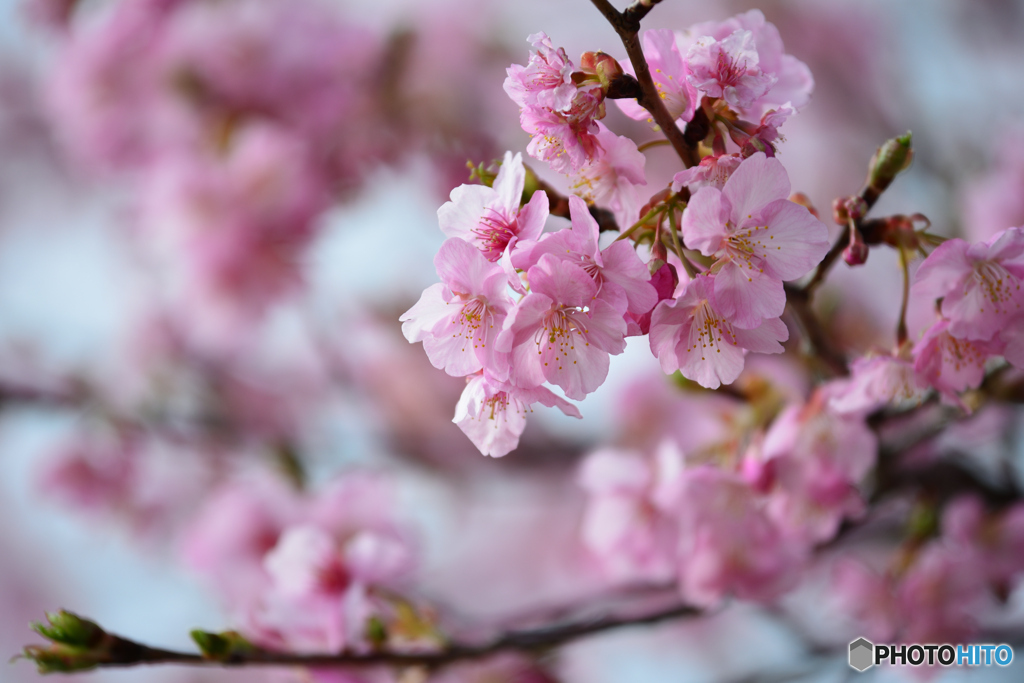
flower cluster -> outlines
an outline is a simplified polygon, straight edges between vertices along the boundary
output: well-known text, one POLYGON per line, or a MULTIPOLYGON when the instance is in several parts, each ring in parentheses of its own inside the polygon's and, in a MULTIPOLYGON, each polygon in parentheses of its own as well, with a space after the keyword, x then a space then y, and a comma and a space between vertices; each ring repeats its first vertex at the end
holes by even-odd
MULTIPOLYGON (((680 372, 708 389, 731 383, 741 374, 746 352, 781 353, 789 332, 780 318, 787 302, 783 282, 800 278, 822 259, 828 249, 827 228, 803 205, 790 201, 789 176, 779 161, 761 152, 718 156, 676 178, 673 192, 656 194, 648 205, 657 221, 646 266, 637 249, 642 240, 616 240, 601 248, 599 227, 582 198, 568 197, 571 227, 542 235, 551 205, 546 190, 535 190, 523 205, 525 171, 520 156, 508 153, 491 187, 462 185, 438 212, 441 230, 450 237, 434 260, 442 282, 427 289, 417 304, 401 317, 407 340, 422 341, 432 364, 455 376, 472 375, 455 420, 485 454, 503 455, 516 446, 527 407, 537 401, 576 416, 575 409, 542 387, 546 382, 561 388, 569 399, 580 400, 597 389, 607 377, 610 356, 623 352, 626 336, 649 334, 651 349, 666 373, 680 372), (684 246, 707 259, 698 266, 681 250, 684 246), (668 235, 676 246, 673 265, 664 249, 668 235), (683 183, 693 183, 688 203, 678 193, 683 183), (692 275, 680 282, 683 267, 692 275)), ((523 127, 536 134, 527 151, 560 171, 576 174, 573 188, 589 201, 607 200, 618 218, 634 219, 638 213, 636 187, 644 182, 643 159, 635 144, 597 123, 610 78, 625 73, 603 52, 583 55, 588 69, 582 72, 542 33, 529 38, 537 49, 526 66, 510 66, 504 89, 521 108, 523 127)), ((646 34, 649 64, 660 79, 659 91, 674 117, 692 118, 699 92, 709 99, 709 106, 746 112, 776 102, 768 97, 777 83, 801 82, 800 93, 781 88, 787 99, 805 103, 812 81, 794 76, 807 70, 782 52, 776 31, 756 12, 719 26, 698 29, 713 36, 731 27, 720 39, 702 37, 683 58, 671 31, 656 31, 646 34), (713 46, 723 72, 700 81, 694 72, 713 46), (765 68, 757 67, 759 43, 765 68)))
POLYGON ((210 497, 186 533, 182 550, 188 564, 216 587, 243 625, 243 633, 254 642, 277 649, 286 648, 301 653, 369 649, 370 620, 379 619, 384 637, 384 624, 392 611, 400 588, 413 566, 414 555, 408 539, 391 518, 392 497, 387 481, 380 475, 358 473, 336 481, 316 496, 301 496, 277 480, 262 477, 226 484, 210 497))
MULTIPOLYGON (((119 3, 89 26, 71 22, 48 91, 48 103, 59 139, 89 173, 128 179, 135 184, 131 214, 136 225, 132 234, 158 266, 159 286, 169 294, 166 305, 202 342, 231 343, 261 320, 271 306, 298 292, 303 284, 303 263, 310 247, 322 230, 323 214, 336 202, 352 197, 372 170, 428 146, 416 125, 429 129, 432 140, 447 136, 433 127, 435 117, 453 118, 410 88, 396 93, 379 86, 379 79, 402 81, 411 65, 379 32, 354 23, 317 0, 231 0, 227 2, 144 0, 119 3), (415 126, 398 114, 406 97, 416 97, 419 117, 415 126)), ((429 51, 440 36, 424 35, 415 49, 429 51)), ((451 40, 458 29, 423 25, 423 32, 443 30, 451 40)), ((429 148, 433 160, 443 164, 445 153, 429 148)), ((469 126, 463 131, 467 141, 480 135, 469 126)))
POLYGON ((877 441, 862 418, 841 415, 830 409, 824 396, 818 393, 808 404, 792 404, 751 438, 751 445, 740 457, 727 445, 723 457, 710 458, 698 448, 688 455, 682 453, 675 438, 668 437, 649 455, 643 451, 606 449, 588 455, 580 471, 579 482, 588 496, 581 533, 583 542, 604 573, 614 581, 676 582, 688 603, 711 606, 728 595, 756 601, 770 601, 795 584, 815 545, 833 537, 844 519, 857 518, 866 509, 859 487, 876 459, 877 441))
POLYGON ((935 390, 943 401, 970 410, 962 398, 963 393, 981 386, 987 367, 1000 356, 1015 367, 1024 368, 1024 296, 1020 284, 1024 277, 1024 228, 1008 228, 982 242, 972 244, 958 238, 945 241, 933 251, 918 268, 911 294, 937 302, 938 317, 916 342, 905 341, 894 353, 868 356, 853 361, 850 379, 834 381, 830 387, 833 408, 845 412, 868 412, 887 405, 911 405, 920 403, 929 390, 935 390))

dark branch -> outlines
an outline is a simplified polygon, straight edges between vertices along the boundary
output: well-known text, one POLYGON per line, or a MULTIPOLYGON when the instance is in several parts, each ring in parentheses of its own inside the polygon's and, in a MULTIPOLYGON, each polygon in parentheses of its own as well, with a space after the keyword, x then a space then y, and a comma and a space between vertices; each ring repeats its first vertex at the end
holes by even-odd
MULTIPOLYGON (((105 646, 101 657, 86 652, 89 668, 129 667, 138 665, 171 664, 226 667, 263 666, 354 667, 378 665, 442 667, 460 661, 481 659, 506 651, 535 652, 557 647, 576 640, 600 633, 625 627, 651 625, 670 620, 698 616, 702 612, 688 605, 677 604, 673 606, 633 616, 609 616, 573 621, 525 630, 510 631, 484 643, 451 643, 437 650, 424 652, 378 652, 305 655, 270 651, 257 648, 235 651, 221 658, 206 657, 201 654, 173 651, 150 647, 122 637, 106 634, 105 646)), ((25 653, 42 666, 47 650, 29 647, 25 653)))
POLYGON ((640 87, 640 91, 637 102, 648 111, 665 136, 670 142, 685 166, 689 167, 698 164, 700 160, 697 154, 696 145, 687 139, 665 107, 654 83, 639 40, 640 19, 648 13, 659 0, 639 0, 627 9, 624 13, 620 12, 606 0, 591 0, 594 5, 607 19, 621 39, 636 74, 636 79, 640 87))
POLYGON ((640 21, 652 10, 655 5, 659 4, 662 0, 637 0, 623 12, 623 21, 628 25, 635 25, 639 29, 640 21))
POLYGON ((830 374, 836 376, 844 376, 848 374, 847 360, 844 354, 834 346, 812 307, 810 292, 786 283, 787 307, 793 314, 801 328, 810 354, 820 359, 830 374))

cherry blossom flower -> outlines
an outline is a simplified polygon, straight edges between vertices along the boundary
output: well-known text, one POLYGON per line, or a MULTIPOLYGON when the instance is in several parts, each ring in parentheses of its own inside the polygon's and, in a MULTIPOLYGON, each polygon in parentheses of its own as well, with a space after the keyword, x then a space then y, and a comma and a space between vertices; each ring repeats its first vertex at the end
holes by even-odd
POLYGON ((625 348, 626 325, 621 312, 598 296, 598 289, 592 276, 581 267, 558 259, 550 254, 543 254, 528 273, 531 291, 513 310, 506 320, 499 345, 511 344, 513 361, 510 379, 517 386, 526 388, 540 386, 545 380, 561 387, 570 399, 578 400, 597 389, 605 380, 609 366, 609 354, 620 354, 625 348))
POLYGON ((579 89, 569 109, 559 111, 542 107, 529 107, 522 110, 520 120, 522 128, 533 137, 526 149, 531 156, 549 164, 553 170, 566 174, 577 173, 604 152, 598 140, 597 120, 604 117, 603 97, 598 87, 592 87, 588 90, 579 89))
POLYGON ((742 160, 740 156, 732 154, 725 154, 716 156, 705 156, 698 165, 674 174, 672 185, 672 191, 678 193, 685 185, 693 194, 703 187, 712 187, 721 190, 730 176, 739 166, 742 160))
POLYGON ((141 0, 117 5, 107 20, 90 31, 73 33, 60 56, 61 68, 55 70, 49 84, 48 105, 55 121, 57 137, 82 161, 102 170, 139 167, 159 158, 165 146, 174 147, 177 143, 193 141, 196 127, 174 102, 169 102, 161 90, 165 82, 153 75, 160 72, 160 55, 168 30, 168 18, 174 10, 174 4, 161 0, 141 0))
POLYGON ((955 548, 947 543, 931 543, 921 552, 894 590, 900 627, 900 638, 908 642, 969 642, 977 632, 978 624, 975 616, 983 610, 988 600, 985 576, 981 568, 981 556, 972 548, 955 548))
POLYGON ((598 129, 596 121, 604 117, 604 97, 600 84, 589 84, 579 88, 571 82, 571 74, 577 69, 561 49, 555 50, 546 35, 541 33, 530 36, 530 40, 538 49, 526 67, 514 64, 509 68, 504 87, 510 98, 521 107, 520 121, 522 128, 533 137, 526 150, 532 157, 546 162, 556 171, 567 174, 578 172, 604 152, 597 138, 598 129))
POLYGON ((894 355, 876 355, 859 358, 851 364, 851 378, 833 381, 825 389, 829 397, 829 406, 840 414, 868 412, 884 406, 905 407, 920 403, 927 388, 914 371, 914 366, 904 354, 894 355))
POLYGON ((547 192, 535 191, 529 202, 520 209, 525 177, 521 154, 506 153, 492 188, 482 185, 462 185, 451 191, 451 200, 438 209, 438 218, 442 232, 449 237, 457 237, 473 244, 491 261, 498 261, 505 252, 513 248, 517 241, 539 239, 549 212, 547 192))
POLYGON ((529 63, 525 66, 514 64, 508 68, 504 88, 509 97, 522 108, 538 107, 559 111, 569 110, 578 89, 571 79, 575 67, 563 48, 554 48, 548 36, 542 32, 528 36, 528 41, 538 50, 531 53, 529 63))
POLYGON ((789 176, 779 161, 759 153, 744 160, 728 179, 722 189, 703 187, 693 196, 683 216, 681 228, 686 245, 716 259, 712 269, 718 310, 736 327, 747 329, 755 327, 763 320, 780 316, 785 308, 784 281, 801 277, 823 258, 828 249, 828 232, 824 225, 804 207, 788 200, 790 189, 789 176))
POLYGON ((1024 369, 1024 315, 1017 315, 1008 324, 999 331, 997 338, 1002 347, 1002 353, 1008 362, 1019 369, 1024 369))
POLYGON ((702 465, 683 471, 677 497, 672 503, 680 529, 678 557, 680 589, 685 598, 697 605, 710 606, 729 594, 745 600, 765 601, 774 599, 794 584, 803 561, 803 552, 801 546, 786 541, 784 534, 764 512, 763 501, 740 476, 711 466, 702 465))
MULTIPOLYGON (((685 122, 692 120, 700 97, 687 77, 688 70, 677 46, 674 32, 666 29, 646 30, 642 38, 644 55, 647 61, 654 84, 667 110, 674 120, 685 122)), ((636 120, 651 120, 651 114, 634 99, 619 99, 615 102, 627 116, 636 120)), ((629 61, 623 61, 623 70, 629 73, 635 73, 629 61)))
MULTIPOLYGON (((650 282, 657 294, 657 302, 673 299, 677 287, 679 283, 679 278, 676 267, 670 263, 666 262, 651 275, 650 282)), ((626 317, 628 329, 627 336, 639 336, 648 334, 650 330, 651 320, 654 308, 639 316, 627 312, 626 317)))
POLYGON ((313 525, 306 524, 291 527, 284 532, 277 544, 265 557, 263 563, 271 582, 258 609, 252 614, 250 626, 258 642, 285 646, 298 652, 339 651, 345 648, 366 649, 367 620, 378 610, 370 591, 376 587, 395 588, 409 572, 412 562, 412 553, 400 538, 372 530, 360 530, 346 537, 338 537, 329 530, 313 525))
POLYGON ((719 41, 708 36, 701 36, 688 51, 687 62, 690 72, 688 79, 694 88, 712 98, 722 98, 731 106, 740 111, 748 109, 774 85, 776 79, 773 75, 762 72, 758 65, 758 56, 752 32, 739 30, 719 41))
POLYGON ((620 226, 626 227, 633 224, 639 217, 640 200, 636 187, 647 185, 644 170, 646 159, 632 140, 624 136, 619 136, 609 130, 603 124, 598 123, 597 142, 604 152, 574 174, 570 180, 572 190, 587 201, 611 209, 620 226))
POLYGON ((428 357, 434 366, 454 376, 465 376, 486 368, 500 377, 508 377, 508 349, 498 337, 512 304, 506 289, 507 275, 499 265, 490 263, 480 251, 467 242, 457 238, 451 238, 444 243, 435 258, 435 266, 443 282, 428 287, 415 305, 402 315, 403 333, 410 342, 422 341, 428 357))
POLYGON ((768 514, 784 529, 808 543, 820 542, 833 538, 843 518, 855 517, 864 511, 865 503, 856 486, 874 466, 878 450, 877 438, 860 416, 838 414, 830 410, 824 397, 819 395, 806 404, 789 406, 774 420, 760 447, 760 456, 770 471, 771 487, 767 505, 768 514))
POLYGON ((763 115, 759 125, 748 127, 753 129, 750 133, 741 134, 740 129, 748 126, 742 122, 735 127, 730 128, 730 134, 733 139, 741 148, 741 155, 745 158, 762 151, 768 156, 775 156, 776 151, 776 143, 783 140, 779 130, 783 123, 797 112, 791 104, 787 103, 776 109, 771 109, 763 115))
POLYGON ((1024 544, 1024 505, 1018 503, 998 512, 988 512, 983 501, 970 494, 952 501, 944 508, 941 525, 943 538, 948 540, 954 548, 960 548, 980 556, 980 566, 988 580, 996 585, 997 590, 1006 591, 1010 589, 1017 578, 1024 570, 1024 558, 1020 551, 1024 544))
POLYGON ((603 571, 614 579, 659 582, 673 579, 677 561, 678 531, 673 518, 658 504, 673 484, 682 466, 682 457, 676 448, 667 443, 660 447, 653 459, 636 452, 606 449, 596 451, 587 456, 579 471, 578 482, 588 496, 581 529, 583 543, 600 564, 603 571))
POLYGON ((960 239, 948 240, 935 249, 917 270, 913 293, 930 298, 942 298, 941 312, 949 321, 948 332, 956 338, 973 340, 989 340, 1014 317, 1022 312, 1021 304, 1024 299, 1021 282, 1024 277, 1024 228, 1011 228, 1001 232, 984 242, 972 245, 960 239))
POLYGON ((971 388, 977 388, 984 377, 986 363, 991 356, 999 354, 1003 349, 998 337, 988 341, 958 339, 949 333, 949 321, 940 318, 928 329, 914 347, 914 369, 919 378, 938 391, 945 400, 962 405, 957 394, 971 388))
POLYGON ((267 123, 240 128, 225 155, 183 155, 169 159, 153 172, 143 194, 139 214, 141 226, 158 256, 168 259, 168 279, 177 304, 192 325, 203 328, 209 338, 220 341, 231 338, 274 303, 298 289, 302 282, 300 256, 316 234, 316 217, 329 203, 327 180, 302 139, 285 128, 267 123))
POLYGON ((628 313, 639 316, 649 313, 657 302, 657 292, 649 282, 651 277, 647 266, 641 261, 634 248, 627 241, 616 241, 603 250, 599 248, 599 226, 591 215, 585 202, 577 196, 570 196, 569 201, 571 229, 547 234, 538 242, 522 249, 513 260, 514 266, 525 270, 531 268, 545 253, 578 266, 592 277, 597 288, 597 298, 609 303, 622 315, 628 313))
POLYGON ((484 456, 502 457, 516 448, 526 423, 527 414, 531 412, 533 404, 538 403, 550 407, 557 407, 566 415, 578 418, 582 417, 576 407, 544 387, 522 388, 495 379, 485 371, 468 378, 466 387, 457 404, 453 420, 484 456))
POLYGON ((684 376, 707 388, 716 389, 721 385, 733 382, 743 369, 745 350, 763 353, 780 353, 784 350, 779 342, 788 340, 788 330, 779 318, 766 319, 753 329, 736 328, 721 313, 714 290, 714 278, 708 275, 701 275, 688 283, 683 293, 677 299, 660 301, 652 315, 650 329, 650 346, 666 375, 680 370, 684 376))
POLYGON ((784 46, 776 26, 766 21, 762 11, 755 9, 719 22, 705 22, 692 27, 686 32, 697 44, 704 38, 704 46, 691 45, 687 53, 689 68, 700 75, 693 78, 711 80, 711 87, 727 90, 732 80, 738 81, 736 95, 745 99, 751 93, 743 87, 744 76, 754 76, 746 81, 756 93, 764 83, 771 81, 769 87, 744 107, 743 114, 759 117, 767 110, 789 103, 798 110, 807 104, 815 83, 806 64, 784 52, 784 46), (723 59, 721 64, 708 59, 712 54, 721 55, 723 59), (696 66, 689 53, 695 49, 697 60, 696 66), (750 36, 749 41, 743 34, 748 32, 750 36))
POLYGON ((302 501, 281 479, 268 476, 260 476, 227 483, 214 491, 185 532, 181 546, 181 552, 187 565, 213 584, 234 609, 243 606, 268 586, 269 578, 262 565, 264 555, 276 545, 285 528, 302 520, 302 501))

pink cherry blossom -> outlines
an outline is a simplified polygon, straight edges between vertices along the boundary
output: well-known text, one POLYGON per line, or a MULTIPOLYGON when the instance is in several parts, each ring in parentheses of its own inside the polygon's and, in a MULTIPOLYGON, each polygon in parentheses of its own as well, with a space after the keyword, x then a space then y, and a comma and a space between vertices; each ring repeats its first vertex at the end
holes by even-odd
POLYGON ((762 116, 760 124, 756 126, 741 123, 734 127, 730 128, 730 134, 733 139, 741 148, 741 155, 745 158, 762 151, 768 156, 775 156, 777 143, 784 140, 778 130, 786 120, 797 112, 790 104, 786 103, 777 109, 771 109, 762 116), (741 133, 741 128, 753 128, 749 133, 741 133))
POLYGON ((835 594, 837 606, 855 619, 863 634, 874 641, 891 642, 896 638, 900 617, 898 608, 895 604, 888 578, 857 560, 844 556, 833 568, 830 587, 835 594))
POLYGON ((678 533, 674 520, 658 505, 666 489, 670 488, 681 467, 681 454, 670 445, 664 444, 653 459, 636 452, 604 449, 589 454, 579 470, 578 481, 588 496, 581 532, 583 543, 600 564, 602 570, 613 579, 663 582, 674 577, 677 558, 676 548, 678 533))
POLYGON ((512 260, 515 267, 526 270, 534 266, 545 253, 578 266, 592 277, 597 289, 597 298, 610 304, 622 315, 629 313, 636 316, 648 314, 657 302, 657 292, 649 282, 651 276, 647 267, 640 259, 633 247, 627 241, 616 241, 603 250, 599 248, 599 227, 583 200, 575 196, 568 198, 572 229, 547 234, 536 244, 526 247, 512 260))
POLYGON ((914 369, 919 378, 935 389, 947 400, 960 405, 957 395, 965 390, 978 387, 984 376, 986 362, 992 356, 1001 352, 1002 345, 997 337, 987 341, 959 339, 949 333, 949 321, 940 318, 925 332, 922 338, 914 347, 914 369))
POLYGON ((486 367, 500 377, 506 377, 508 372, 508 348, 502 345, 499 335, 512 304, 506 289, 507 275, 500 266, 489 262, 480 251, 467 242, 457 238, 451 238, 444 243, 435 258, 435 264, 442 281, 426 289, 417 303, 401 316, 403 333, 410 342, 422 341, 426 352, 433 365, 455 376, 469 375, 486 367))
POLYGON ((538 50, 531 53, 529 63, 525 66, 514 64, 507 69, 507 77, 504 83, 505 92, 522 108, 533 107, 547 108, 556 111, 563 111, 569 109, 578 90, 571 77, 576 68, 563 48, 554 48, 548 36, 542 32, 528 36, 528 41, 538 50))
POLYGON ((234 608, 243 605, 267 586, 269 578, 263 567, 263 556, 276 545, 285 528, 301 520, 302 506, 299 497, 281 480, 266 475, 229 483, 219 488, 207 500, 185 532, 180 550, 187 565, 214 585, 234 608))
POLYGON ((776 80, 773 75, 762 72, 758 65, 758 56, 752 31, 737 31, 720 41, 707 36, 700 37, 687 53, 688 80, 695 89, 712 98, 722 98, 732 107, 741 111, 749 108, 772 88, 776 80))
POLYGON ((284 532, 277 544, 264 558, 264 566, 272 581, 259 607, 252 613, 250 627, 252 636, 260 643, 293 649, 300 652, 340 651, 344 648, 365 649, 367 621, 378 609, 368 590, 375 587, 393 588, 401 583, 411 567, 412 554, 400 538, 369 530, 361 530, 347 537, 337 537, 330 530, 306 524, 291 527, 284 532))
POLYGON ((625 347, 626 324, 621 313, 612 305, 597 297, 598 289, 592 276, 581 267, 558 259, 550 254, 544 254, 528 272, 531 291, 515 308, 508 317, 499 344, 511 344, 513 357, 510 379, 517 386, 526 388, 540 386, 545 380, 561 387, 570 399, 578 400, 597 389, 605 380, 609 366, 609 354, 620 354, 625 347))
POLYGON ((999 331, 997 339, 1002 347, 1002 353, 1007 361, 1018 369, 1024 369, 1024 314, 1014 317, 1008 324, 999 331))
POLYGON ((619 136, 609 130, 602 124, 598 123, 597 142, 604 152, 574 174, 570 180, 572 190, 587 201, 611 209, 620 226, 627 227, 638 220, 641 203, 636 187, 647 185, 644 172, 646 156, 637 150, 636 143, 624 136, 619 136))
POLYGON ((943 513, 941 526, 943 536, 952 546, 980 556, 980 566, 988 580, 995 583, 1000 590, 1009 589, 1024 570, 1024 554, 1020 553, 1024 545, 1024 505, 1017 503, 1002 511, 987 511, 983 501, 974 496, 963 496, 947 504, 943 513))
MULTIPOLYGON (((642 38, 644 55, 646 59, 656 88, 671 117, 677 121, 688 122, 692 119, 699 100, 698 94, 688 79, 688 70, 677 45, 674 32, 668 29, 646 30, 642 38)), ((638 104, 636 100, 619 99, 615 102, 627 116, 636 120, 651 120, 651 114, 638 104)), ((625 72, 634 73, 632 65, 628 61, 621 63, 625 72)))
POLYGON ((673 502, 679 525, 680 537, 678 556, 680 588, 684 598, 698 605, 710 606, 729 595, 748 600, 765 601, 774 599, 795 584, 803 559, 803 552, 799 545, 787 542, 782 532, 765 513, 762 500, 740 476, 703 464, 683 471, 677 498, 673 502))
POLYGON ((838 414, 829 409, 823 396, 816 396, 809 404, 790 406, 774 420, 761 445, 761 456, 769 467, 773 482, 767 505, 768 512, 779 525, 809 543, 821 542, 833 538, 843 518, 855 517, 863 512, 865 505, 857 487, 874 465, 878 450, 877 438, 860 416, 838 414))
POLYGON ((160 71, 160 54, 168 32, 169 17, 179 3, 166 0, 140 0, 136 2, 118 4, 104 22, 87 31, 73 33, 60 54, 61 68, 55 70, 49 86, 48 104, 55 120, 57 137, 81 160, 103 170, 138 167, 158 158, 164 149, 195 138, 195 125, 175 102, 169 102, 161 89, 166 83, 154 75, 160 71))
POLYGON ((534 192, 529 202, 520 208, 526 172, 520 155, 507 152, 492 188, 482 185, 462 185, 451 191, 451 200, 438 209, 438 218, 442 232, 449 237, 457 237, 473 244, 491 261, 498 261, 505 252, 514 247, 517 241, 538 239, 543 229, 549 210, 547 193, 542 191, 534 192))
POLYGON ((529 66, 511 65, 504 85, 506 92, 521 108, 520 120, 522 128, 533 137, 526 150, 532 157, 549 163, 553 170, 566 174, 575 173, 602 155, 604 151, 597 139, 598 128, 596 121, 604 117, 604 96, 599 84, 593 83, 579 87, 572 83, 571 74, 577 69, 561 49, 555 50, 546 35, 541 33, 530 36, 530 40, 540 51, 531 54, 529 66))
MULTIPOLYGON (((652 274, 650 282, 657 294, 657 302, 673 299, 677 287, 679 283, 679 277, 675 266, 666 262, 652 274)), ((639 316, 627 313, 626 318, 628 329, 627 336, 637 336, 649 334, 654 307, 649 311, 639 316)))
POLYGON ((926 545, 912 556, 912 563, 901 572, 879 573, 854 560, 846 560, 836 567, 835 586, 845 608, 857 618, 869 637, 889 642, 934 643, 970 641, 977 633, 978 625, 975 616, 986 607, 986 576, 982 570, 981 557, 973 546, 960 546, 941 538, 926 545))
POLYGON ((167 262, 167 271, 177 307, 186 312, 190 323, 211 331, 213 337, 229 337, 244 324, 260 316, 269 306, 297 290, 302 282, 300 257, 317 232, 316 216, 329 205, 328 180, 303 140, 279 125, 254 124, 237 130, 232 146, 222 155, 186 154, 166 159, 151 175, 142 196, 138 219, 151 247, 167 262))
POLYGON ((828 249, 828 232, 824 225, 804 207, 788 200, 790 187, 788 175, 779 160, 758 153, 744 160, 721 188, 704 187, 693 196, 683 216, 681 228, 686 245, 716 259, 713 266, 715 294, 721 313, 737 327, 747 329, 755 327, 763 320, 780 316, 785 308, 784 280, 800 278, 823 258, 828 249))
POLYGON ((981 558, 972 548, 955 548, 946 543, 931 543, 921 552, 895 588, 895 601, 899 618, 901 639, 910 642, 933 643, 970 641, 979 627, 975 615, 984 610, 987 600, 985 578, 980 566, 981 558))
POLYGON ((457 405, 453 420, 484 456, 502 457, 516 448, 526 423, 527 414, 531 412, 533 404, 538 403, 550 407, 557 407, 566 415, 578 418, 582 417, 576 407, 544 387, 521 388, 506 382, 496 380, 486 372, 480 372, 468 378, 466 387, 457 405))
POLYGON ((693 193, 704 187, 712 187, 721 190, 730 176, 739 166, 742 160, 740 156, 733 154, 725 154, 717 156, 705 156, 698 165, 679 172, 673 177, 672 190, 677 193, 685 186, 693 193))
POLYGON ((941 312, 949 321, 948 331, 953 337, 972 340, 989 340, 1014 317, 1021 313, 1024 293, 1021 289, 1021 281, 1024 277, 1024 228, 1011 228, 1001 232, 984 242, 971 245, 960 239, 949 239, 933 251, 917 270, 913 293, 929 298, 942 298, 941 312))
POLYGON ((527 147, 527 152, 536 159, 544 161, 555 171, 566 174, 576 173, 600 156, 604 151, 598 140, 597 120, 604 117, 603 96, 598 88, 592 87, 588 90, 579 89, 570 107, 562 112, 544 107, 529 107, 522 110, 520 118, 521 126, 532 138, 527 147))
POLYGON ((906 407, 920 403, 927 388, 918 377, 910 360, 900 355, 877 355, 859 358, 851 364, 851 378, 833 381, 825 389, 829 397, 829 406, 840 414, 867 412, 889 405, 896 407, 906 407))
MULTIPOLYGON (((815 82, 807 65, 785 52, 782 40, 776 27, 767 21, 761 11, 755 9, 719 22, 705 22, 691 27, 687 32, 693 41, 708 37, 722 44, 740 32, 750 32, 751 38, 750 49, 756 52, 756 60, 752 63, 730 63, 738 76, 746 68, 755 66, 762 78, 771 79, 771 86, 750 105, 744 114, 759 117, 769 108, 776 108, 789 102, 798 110, 808 103, 815 82)), ((719 65, 707 62, 705 55, 702 60, 703 67, 713 72, 719 65)), ((743 44, 743 37, 733 37, 733 42, 743 44)), ((731 66, 726 61, 722 66, 731 66)))
POLYGON ((714 290, 714 278, 708 275, 701 275, 688 283, 683 293, 677 299, 660 301, 652 314, 650 330, 650 347, 666 375, 680 370, 684 376, 708 388, 717 389, 720 385, 732 383, 743 369, 745 350, 763 353, 780 353, 784 350, 779 342, 788 340, 788 330, 779 318, 766 319, 753 329, 735 328, 721 313, 714 290))

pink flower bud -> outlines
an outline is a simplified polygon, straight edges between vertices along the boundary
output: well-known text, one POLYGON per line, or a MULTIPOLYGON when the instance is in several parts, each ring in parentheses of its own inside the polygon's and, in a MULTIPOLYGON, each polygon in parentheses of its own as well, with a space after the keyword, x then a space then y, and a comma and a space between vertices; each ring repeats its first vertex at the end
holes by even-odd
POLYGON ((844 261, 851 266, 863 265, 866 261, 869 253, 869 248, 856 228, 851 227, 850 232, 850 242, 843 252, 844 261))

